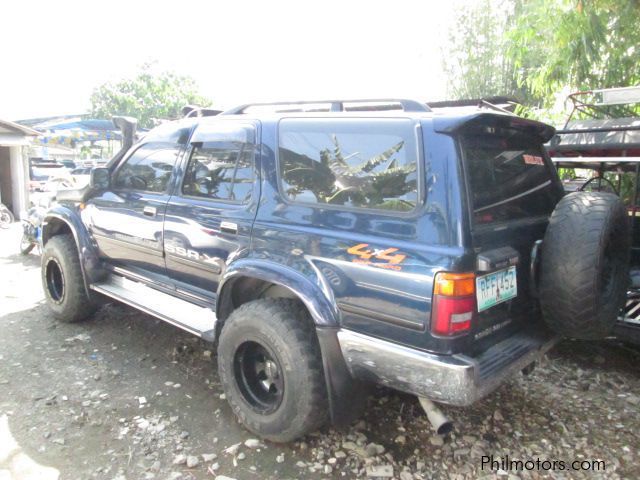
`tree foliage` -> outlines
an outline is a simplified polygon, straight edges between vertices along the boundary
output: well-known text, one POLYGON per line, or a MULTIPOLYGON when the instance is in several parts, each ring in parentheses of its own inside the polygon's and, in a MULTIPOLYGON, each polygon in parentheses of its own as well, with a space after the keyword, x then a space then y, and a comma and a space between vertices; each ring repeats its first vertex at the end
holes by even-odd
POLYGON ((512 95, 530 106, 550 107, 562 89, 579 90, 628 86, 640 84, 640 27, 640 0, 502 0, 498 5, 488 0, 481 0, 472 7, 464 9, 460 14, 445 52, 445 69, 453 82, 449 93, 455 97, 475 98, 496 95, 512 95))
POLYGON ((185 105, 192 104, 203 106, 208 106, 212 101, 200 95, 195 82, 191 77, 178 75, 172 72, 153 73, 151 66, 147 64, 143 66, 139 74, 130 79, 124 79, 115 83, 106 83, 96 88, 91 95, 91 112, 94 117, 103 118, 110 118, 116 115, 125 115, 137 118, 140 126, 144 128, 150 128, 156 125, 163 119, 173 119, 181 117, 181 110, 185 105))
POLYGON ((514 25, 507 33, 510 44, 507 54, 513 63, 518 84, 530 91, 533 96, 541 99, 543 105, 549 105, 560 90, 567 87, 572 90, 582 90, 628 86, 640 84, 640 29, 638 25, 640 18, 640 0, 518 0, 516 6, 516 16, 514 25))
POLYGON ((511 96, 521 99, 527 96, 526 89, 521 88, 515 75, 512 60, 506 53, 509 47, 509 40, 505 34, 514 24, 515 4, 513 0, 481 0, 472 4, 467 1, 458 1, 455 8, 459 13, 449 35, 448 43, 443 50, 443 67, 450 80, 447 94, 452 99, 479 98, 502 95, 511 96))

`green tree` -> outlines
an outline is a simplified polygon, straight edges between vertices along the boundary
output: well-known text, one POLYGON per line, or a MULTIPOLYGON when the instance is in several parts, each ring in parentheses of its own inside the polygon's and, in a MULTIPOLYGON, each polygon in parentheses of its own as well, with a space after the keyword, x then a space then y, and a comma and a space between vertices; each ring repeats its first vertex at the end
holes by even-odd
POLYGON ((178 75, 172 72, 153 73, 151 65, 145 64, 134 78, 121 80, 115 83, 106 83, 96 88, 91 95, 91 112, 94 117, 109 118, 115 115, 125 115, 137 118, 140 126, 144 128, 150 128, 158 124, 160 120, 180 118, 183 106, 190 104, 208 106, 212 101, 200 95, 195 81, 191 77, 178 75))
POLYGON ((462 8, 443 53, 445 70, 451 79, 449 94, 456 98, 501 95, 514 96, 528 107, 519 112, 528 115, 547 117, 560 92, 568 89, 573 91, 636 85, 640 84, 640 30, 640 0, 502 0, 497 4, 489 0, 482 0, 470 7, 462 8))
POLYGON ((640 29, 638 25, 640 18, 640 0, 516 0, 514 7, 514 23, 507 33, 509 44, 508 55, 513 63, 515 75, 519 86, 530 92, 532 96, 541 100, 542 106, 550 106, 561 89, 582 90, 636 85, 640 83, 640 29))
POLYGON ((520 86, 515 75, 512 60, 507 54, 509 40, 505 34, 513 25, 516 13, 514 0, 482 0, 472 4, 467 1, 457 3, 456 10, 460 12, 450 33, 448 41, 443 50, 443 67, 450 80, 447 96, 454 99, 469 98, 479 98, 502 95, 514 97, 521 101, 529 100, 527 89, 520 86))

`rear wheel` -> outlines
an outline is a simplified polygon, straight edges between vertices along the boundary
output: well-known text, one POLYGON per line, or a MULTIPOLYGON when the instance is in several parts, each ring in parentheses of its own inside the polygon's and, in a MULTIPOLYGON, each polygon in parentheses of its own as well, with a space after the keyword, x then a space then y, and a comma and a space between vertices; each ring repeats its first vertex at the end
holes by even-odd
POLYGON ((541 267, 540 302, 545 321, 555 331, 566 336, 585 340, 602 338, 610 333, 622 308, 629 283, 629 257, 630 235, 626 210, 619 198, 612 194, 595 192, 575 192, 564 197, 558 204, 552 215, 544 238, 541 267))
POLYGON ((317 429, 328 419, 328 401, 319 346, 312 324, 305 309, 298 301, 290 299, 264 299, 246 303, 235 310, 226 322, 220 336, 218 350, 218 365, 221 382, 228 400, 236 416, 247 429, 273 442, 288 442, 317 429))
POLYGON ((10 224, 14 222, 15 219, 12 212, 6 208, 1 208, 0 211, 0 227, 3 228, 8 228, 10 224))
POLYGON ((70 323, 84 321, 97 310, 98 304, 88 296, 85 287, 78 252, 73 237, 69 235, 59 235, 50 239, 45 245, 42 256, 41 279, 47 303, 55 318, 61 321, 70 323))

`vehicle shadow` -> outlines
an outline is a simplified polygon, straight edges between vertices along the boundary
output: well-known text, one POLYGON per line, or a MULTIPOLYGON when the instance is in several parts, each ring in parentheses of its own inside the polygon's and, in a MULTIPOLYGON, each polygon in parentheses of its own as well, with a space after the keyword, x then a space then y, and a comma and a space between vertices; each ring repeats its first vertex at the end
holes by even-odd
POLYGON ((20 265, 31 268, 40 268, 41 259, 40 255, 32 253, 25 255, 18 253, 16 254, 9 255, 0 258, 0 260, 3 264, 20 265))
POLYGON ((599 372, 616 372, 620 374, 628 375, 632 378, 638 378, 638 364, 640 360, 640 348, 636 346, 625 343, 618 339, 608 339, 600 341, 565 340, 558 344, 549 354, 551 360, 575 365, 575 367, 585 370, 595 370, 599 372))

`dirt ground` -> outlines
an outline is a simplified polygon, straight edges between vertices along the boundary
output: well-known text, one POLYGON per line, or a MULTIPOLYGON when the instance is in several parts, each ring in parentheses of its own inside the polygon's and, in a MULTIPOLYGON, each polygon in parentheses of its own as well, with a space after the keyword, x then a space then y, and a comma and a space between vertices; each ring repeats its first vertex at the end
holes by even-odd
POLYGON ((123 305, 107 305, 88 322, 74 325, 56 323, 46 309, 40 284, 38 255, 21 256, 18 252, 19 225, 0 231, 0 479, 186 479, 373 478, 425 479, 526 478, 640 478, 640 392, 639 351, 615 341, 588 343, 566 341, 558 345, 530 376, 519 375, 470 409, 442 407, 455 424, 455 432, 444 438, 434 435, 415 398, 379 388, 370 399, 366 414, 349 428, 339 432, 329 427, 296 443, 281 445, 258 442, 235 421, 219 386, 214 354, 207 343, 123 305), (510 460, 538 462, 538 468, 525 469, 504 462, 510 460), (584 462, 589 471, 570 469, 573 461, 584 462), (549 469, 545 461, 556 461, 556 470, 549 469), (491 456, 496 463, 487 466, 491 456))

